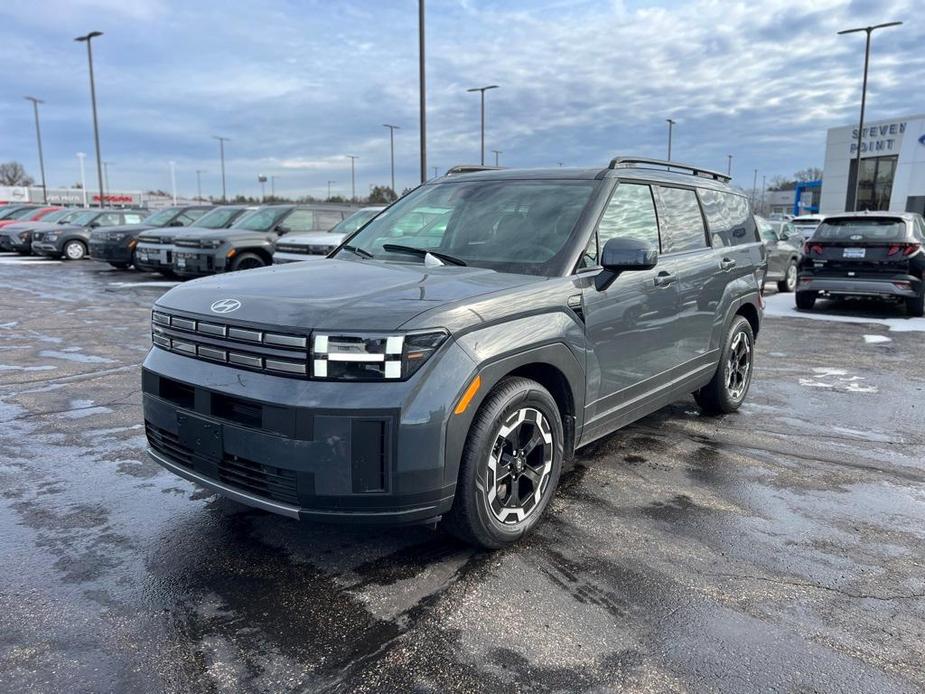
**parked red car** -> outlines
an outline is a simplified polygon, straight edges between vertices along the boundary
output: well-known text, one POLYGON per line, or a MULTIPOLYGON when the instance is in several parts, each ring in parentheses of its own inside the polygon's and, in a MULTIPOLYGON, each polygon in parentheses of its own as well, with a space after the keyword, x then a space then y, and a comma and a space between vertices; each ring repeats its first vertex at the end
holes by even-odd
POLYGON ((0 228, 4 227, 8 225, 21 222, 36 221, 41 220, 45 215, 62 208, 50 206, 52 207, 45 207, 29 209, 23 214, 15 213, 8 218, 4 219, 0 219, 0 228))

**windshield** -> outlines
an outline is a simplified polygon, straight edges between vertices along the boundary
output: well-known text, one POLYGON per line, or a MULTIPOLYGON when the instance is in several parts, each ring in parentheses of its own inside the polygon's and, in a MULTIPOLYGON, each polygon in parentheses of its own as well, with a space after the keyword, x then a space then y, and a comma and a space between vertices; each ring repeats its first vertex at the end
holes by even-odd
POLYGON ((289 212, 292 208, 286 207, 281 208, 277 207, 271 207, 257 210, 234 223, 231 228, 255 231, 268 231, 275 227, 279 219, 285 214, 289 212))
POLYGON ((14 207, 5 209, 0 208, 0 219, 14 218, 15 212, 20 208, 14 207))
POLYGON ((177 208, 166 208, 151 214, 141 221, 143 224, 161 227, 167 224, 177 215, 177 208))
POLYGON ((25 208, 18 210, 11 213, 5 219, 21 219, 35 214, 38 210, 38 208, 25 208))
POLYGON ((901 219, 891 218, 846 218, 844 219, 829 219, 820 224, 813 236, 813 240, 860 241, 893 241, 905 239, 905 224, 901 219))
POLYGON ((328 233, 347 234, 354 232, 364 224, 380 212, 382 210, 376 209, 374 210, 361 210, 343 220, 330 229, 328 233))
MULTIPOLYGON (((350 239, 349 246, 361 249, 375 258, 405 262, 422 262, 421 258, 396 250, 387 250, 383 247, 390 244, 432 250, 457 258, 470 265, 510 272, 542 275, 551 272, 558 255, 566 250, 567 242, 596 185, 596 181, 503 180, 499 181, 446 182, 421 187, 384 211, 350 239)), ((342 250, 339 255, 350 254, 342 250)))
POLYGON ((195 221, 194 226, 202 228, 215 229, 225 228, 236 216, 240 214, 241 209, 234 207, 220 207, 210 211, 195 221))
POLYGON ((69 223, 80 226, 86 226, 96 218, 101 213, 98 211, 84 211, 77 214, 71 219, 69 223))

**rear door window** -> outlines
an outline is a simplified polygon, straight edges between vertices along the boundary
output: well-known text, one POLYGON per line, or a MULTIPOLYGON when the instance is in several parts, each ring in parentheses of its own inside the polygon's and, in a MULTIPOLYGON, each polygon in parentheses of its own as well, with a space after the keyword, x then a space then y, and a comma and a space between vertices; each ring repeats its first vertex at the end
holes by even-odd
POLYGON ((615 190, 598 224, 596 238, 592 237, 582 262, 583 267, 595 266, 599 262, 600 250, 610 238, 619 237, 641 240, 654 250, 659 250, 659 230, 655 207, 650 185, 620 182, 615 190))
POLYGON ((314 223, 315 217, 315 211, 307 209, 296 209, 280 223, 288 232, 300 232, 311 231, 315 229, 314 223))
POLYGON ((95 221, 100 226, 116 226, 121 224, 121 214, 117 212, 108 212, 100 215, 95 221))
POLYGON ((706 232, 699 202, 695 191, 691 189, 658 186, 659 216, 661 222, 661 240, 663 253, 672 253, 707 248, 706 232))
POLYGON ((343 213, 335 211, 318 211, 316 215, 317 221, 317 228, 323 230, 329 230, 344 219, 343 213))
POLYGON ((698 192, 708 224, 713 247, 725 247, 754 242, 758 240, 756 223, 750 212, 747 199, 741 195, 707 189, 699 189, 698 192))

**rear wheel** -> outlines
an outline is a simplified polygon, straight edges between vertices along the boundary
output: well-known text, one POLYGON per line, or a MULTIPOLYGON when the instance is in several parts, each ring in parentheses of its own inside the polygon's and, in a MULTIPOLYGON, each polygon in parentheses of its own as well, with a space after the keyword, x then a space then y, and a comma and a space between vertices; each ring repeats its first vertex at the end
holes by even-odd
POLYGON ((907 298, 905 299, 906 307, 908 314, 913 317, 921 317, 925 316, 925 289, 917 297, 907 298))
POLYGON ((535 381, 513 376, 500 382, 482 404, 471 426, 462 458, 454 505, 443 521, 445 529, 462 540, 489 549, 497 549, 514 543, 538 523, 557 487, 561 470, 563 451, 563 427, 558 407, 549 392, 535 381))
POLYGON ((782 293, 789 293, 795 290, 797 282, 797 264, 796 260, 791 260, 787 268, 784 278, 777 283, 778 291, 782 293))
POLYGON ((110 262, 109 264, 114 268, 121 270, 125 270, 130 267, 130 263, 124 262, 110 262))
POLYGON ((750 323, 742 316, 736 316, 729 329, 718 367, 710 382, 694 394, 695 399, 700 407, 708 414, 730 413, 736 411, 742 403, 748 391, 751 381, 754 352, 754 335, 750 323))
POLYGON ((86 245, 83 241, 77 240, 71 240, 66 242, 63 249, 63 255, 68 260, 80 260, 86 257, 87 251, 86 245))
POLYGON ((795 301, 797 309, 808 310, 812 309, 819 293, 815 291, 803 291, 795 293, 795 301))
POLYGON ((230 270, 235 271, 257 268, 266 266, 267 264, 262 257, 254 253, 246 252, 236 256, 231 265, 230 270))

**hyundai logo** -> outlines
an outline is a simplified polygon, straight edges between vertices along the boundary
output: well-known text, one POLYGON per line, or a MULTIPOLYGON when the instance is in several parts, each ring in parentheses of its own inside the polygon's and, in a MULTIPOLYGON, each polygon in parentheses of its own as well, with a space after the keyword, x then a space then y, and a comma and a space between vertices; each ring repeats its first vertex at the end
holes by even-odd
POLYGON ((216 313, 223 314, 233 312, 241 307, 241 302, 236 299, 222 299, 211 304, 211 311, 216 313))

